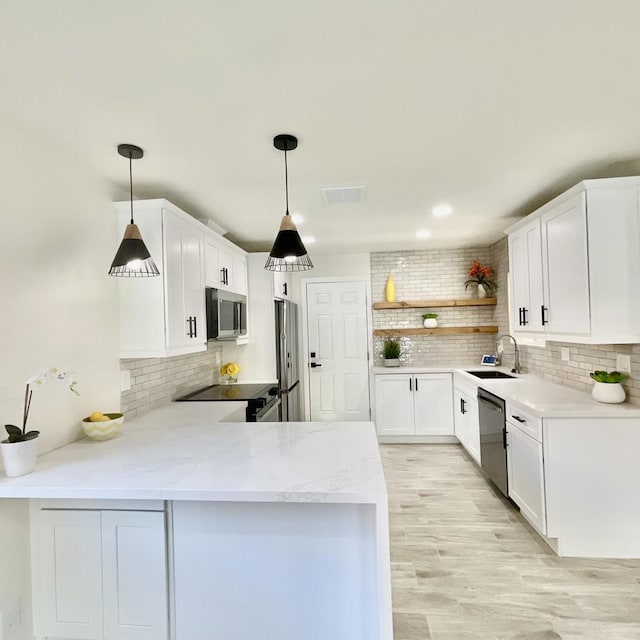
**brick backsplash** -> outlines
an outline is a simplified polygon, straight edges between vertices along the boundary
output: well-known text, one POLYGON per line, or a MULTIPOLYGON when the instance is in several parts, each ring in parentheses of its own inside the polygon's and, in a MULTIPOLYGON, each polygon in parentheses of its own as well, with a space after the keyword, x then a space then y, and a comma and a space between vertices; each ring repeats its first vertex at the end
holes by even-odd
MULTIPOLYGON (((476 295, 475 291, 465 289, 464 283, 468 278, 468 272, 474 259, 493 266, 491 246, 459 249, 443 249, 372 253, 370 257, 373 302, 383 301, 387 278, 391 272, 395 283, 397 299, 406 301, 442 299, 470 298, 476 295)), ((401 338, 404 353, 400 360, 407 364, 476 363, 484 353, 493 353, 496 335, 490 334, 461 334, 457 335, 411 336, 401 338)), ((496 324, 494 307, 445 307, 424 309, 373 310, 373 329, 422 327, 422 313, 432 312, 437 313, 439 326, 471 326, 496 324)), ((382 354, 383 338, 374 338, 374 358, 377 365, 382 364, 382 354)), ((498 291, 498 299, 503 292, 498 291)))
POLYGON ((148 411, 168 404, 177 397, 218 381, 218 370, 222 357, 222 346, 214 343, 208 343, 207 351, 191 354, 166 358, 126 359, 120 361, 121 369, 129 370, 131 378, 131 389, 121 394, 121 410, 129 417, 140 415, 148 411))

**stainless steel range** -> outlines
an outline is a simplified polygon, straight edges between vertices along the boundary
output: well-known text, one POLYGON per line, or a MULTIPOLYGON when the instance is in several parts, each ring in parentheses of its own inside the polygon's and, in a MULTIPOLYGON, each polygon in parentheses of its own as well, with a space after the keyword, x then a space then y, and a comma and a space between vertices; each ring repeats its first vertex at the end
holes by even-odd
POLYGON ((229 385, 217 384, 211 385, 176 399, 176 401, 202 402, 247 401, 246 422, 279 422, 280 400, 277 386, 270 384, 235 384, 229 385))

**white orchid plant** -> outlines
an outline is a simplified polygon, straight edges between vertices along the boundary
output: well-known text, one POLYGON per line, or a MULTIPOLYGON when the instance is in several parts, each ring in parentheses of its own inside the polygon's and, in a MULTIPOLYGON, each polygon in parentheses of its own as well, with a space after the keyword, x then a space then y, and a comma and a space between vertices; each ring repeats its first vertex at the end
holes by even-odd
POLYGON ((8 438, 2 442, 9 443, 21 442, 33 439, 39 435, 39 431, 27 431, 27 424, 34 387, 41 386, 50 380, 54 380, 59 383, 65 383, 68 387, 75 395, 79 395, 77 388, 77 381, 72 378, 72 372, 63 371, 57 368, 53 367, 35 375, 26 382, 26 386, 22 424, 22 428, 15 425, 6 424, 5 428, 8 434, 8 438))

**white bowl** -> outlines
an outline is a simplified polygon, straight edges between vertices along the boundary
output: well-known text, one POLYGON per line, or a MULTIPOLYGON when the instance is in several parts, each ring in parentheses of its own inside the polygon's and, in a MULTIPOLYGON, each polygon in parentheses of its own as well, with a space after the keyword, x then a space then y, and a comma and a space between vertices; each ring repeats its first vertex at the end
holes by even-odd
POLYGON ((84 433, 92 440, 101 441, 107 440, 112 438, 118 434, 122 428, 125 416, 121 413, 106 413, 104 415, 111 419, 107 421, 98 421, 94 422, 90 421, 88 417, 82 420, 82 425, 84 433))

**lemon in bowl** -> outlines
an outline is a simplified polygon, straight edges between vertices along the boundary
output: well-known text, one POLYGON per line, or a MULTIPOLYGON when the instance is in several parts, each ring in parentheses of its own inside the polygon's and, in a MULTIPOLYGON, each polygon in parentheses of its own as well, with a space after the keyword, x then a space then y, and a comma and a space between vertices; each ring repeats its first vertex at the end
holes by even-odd
POLYGON ((82 427, 86 436, 93 440, 102 441, 110 439, 117 435, 122 428, 125 416, 121 413, 104 413, 96 411, 82 420, 82 427))

